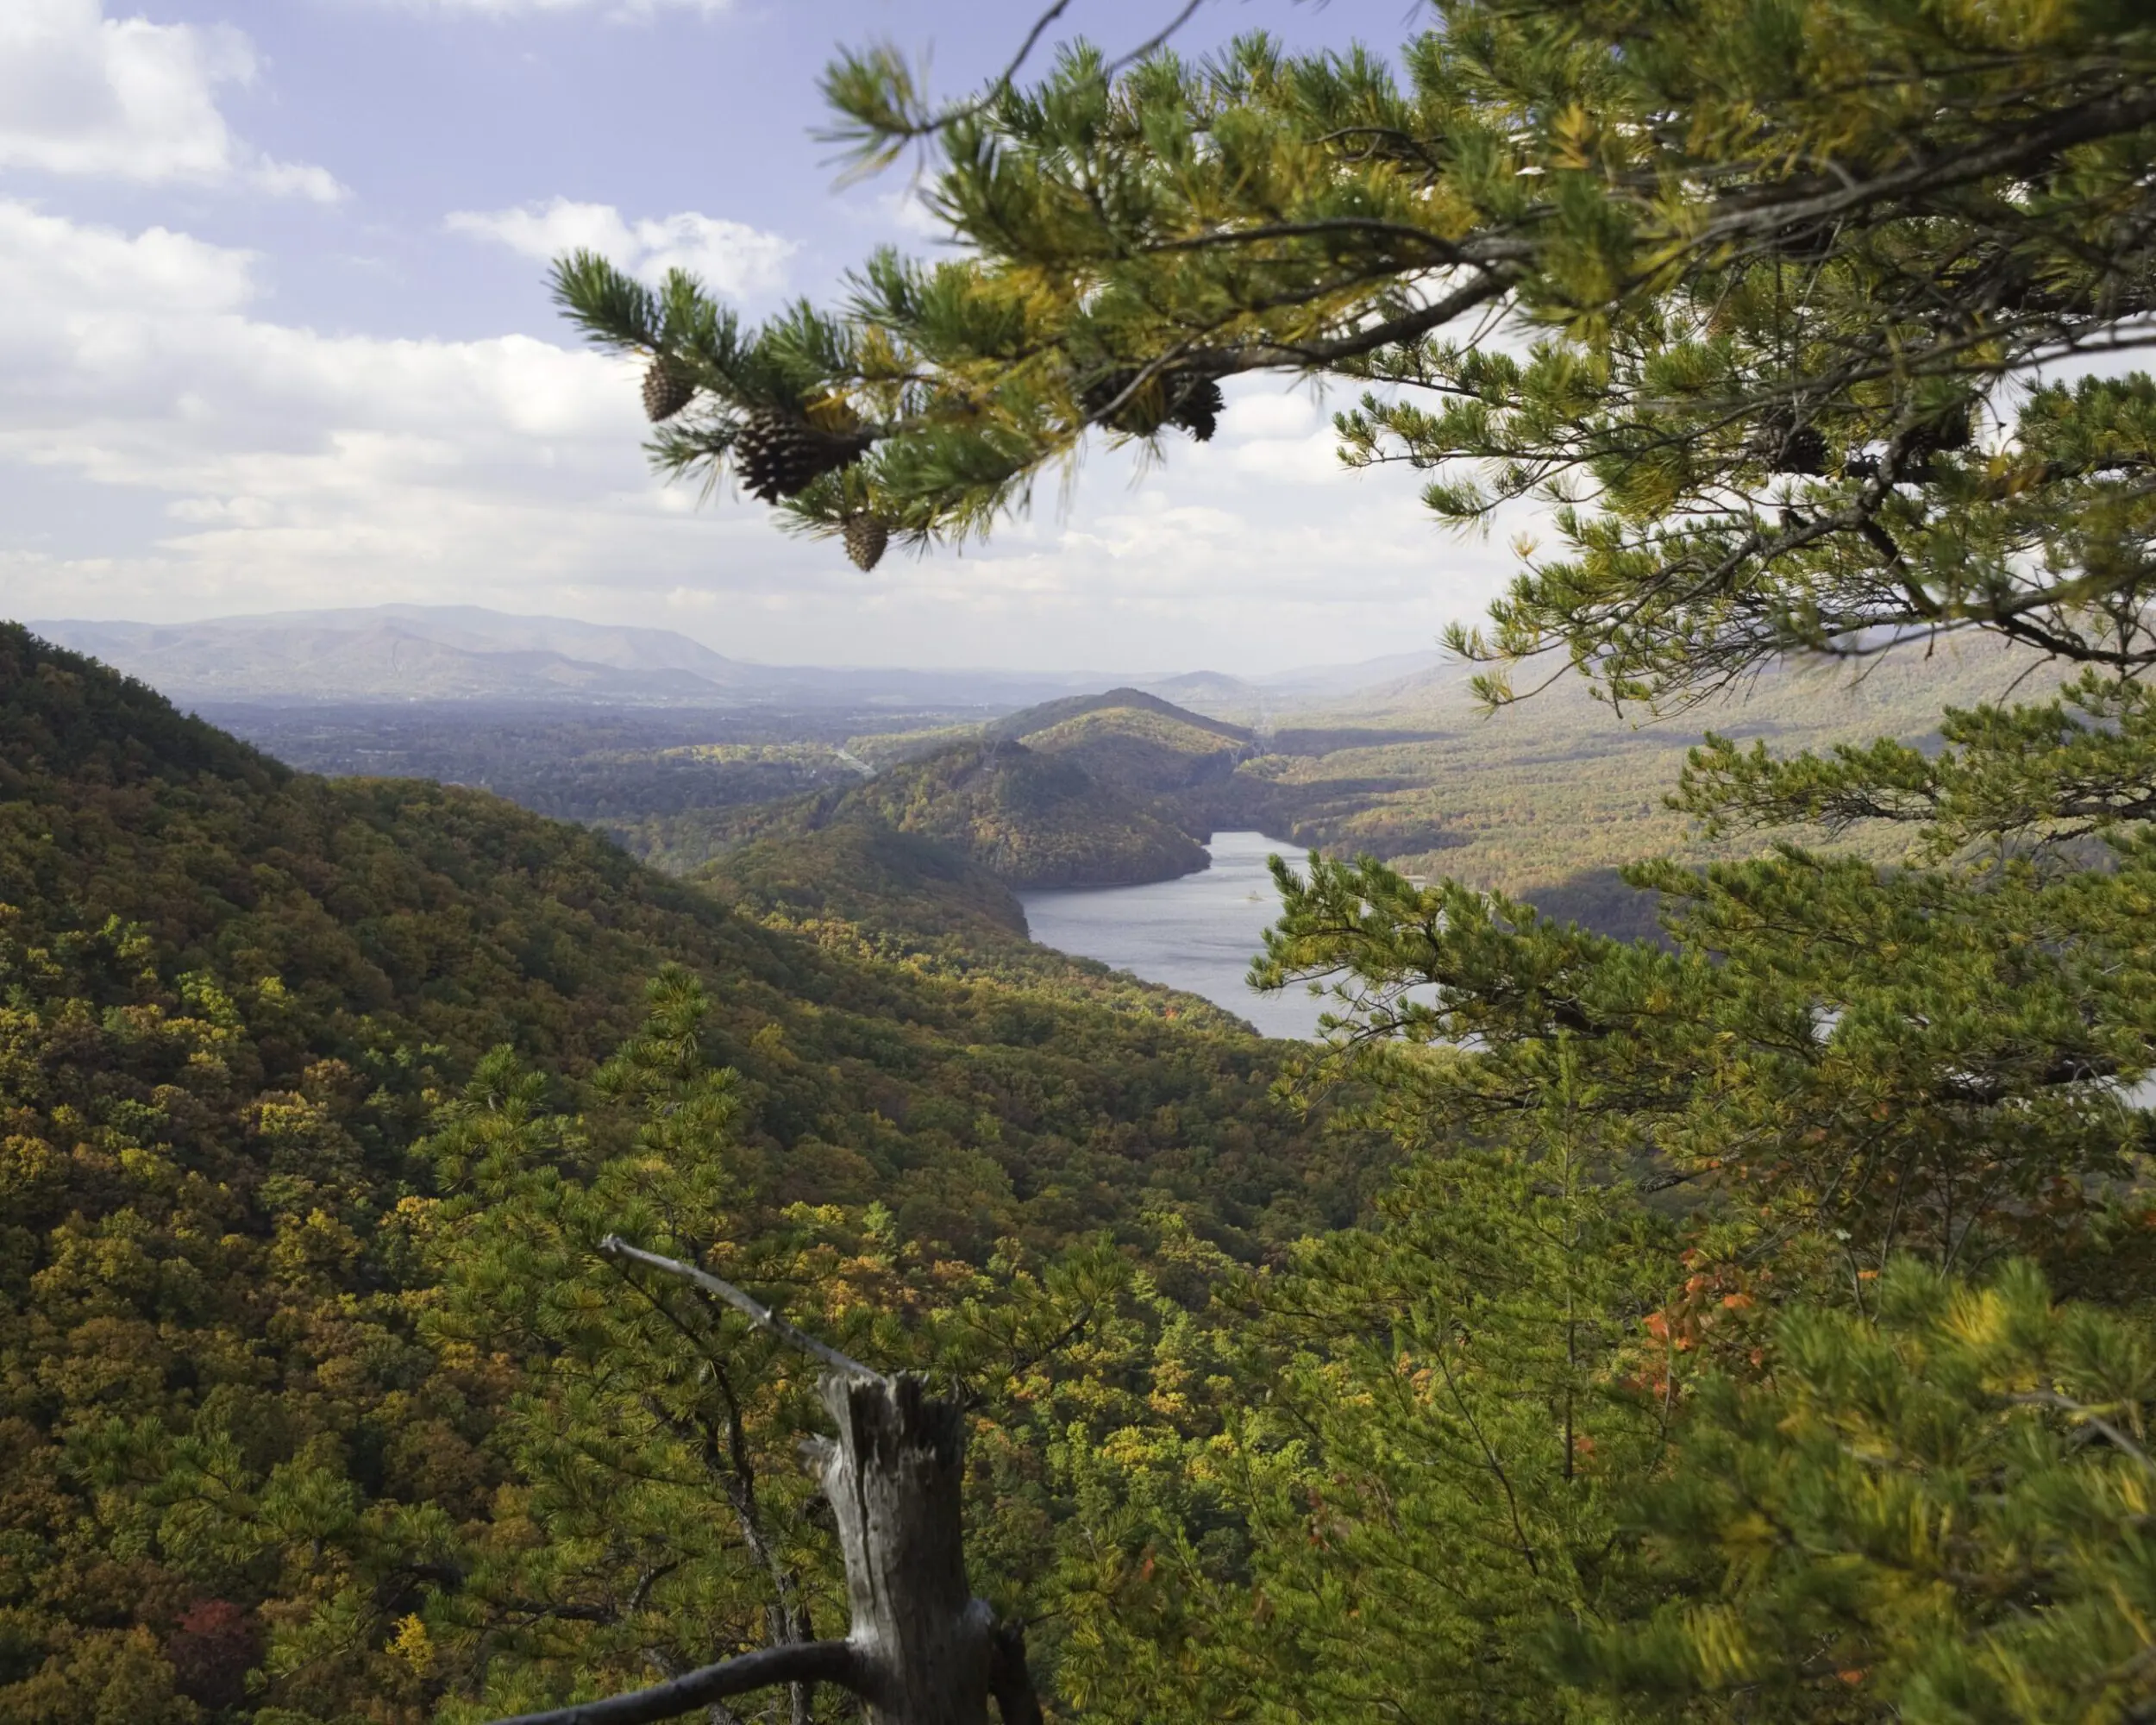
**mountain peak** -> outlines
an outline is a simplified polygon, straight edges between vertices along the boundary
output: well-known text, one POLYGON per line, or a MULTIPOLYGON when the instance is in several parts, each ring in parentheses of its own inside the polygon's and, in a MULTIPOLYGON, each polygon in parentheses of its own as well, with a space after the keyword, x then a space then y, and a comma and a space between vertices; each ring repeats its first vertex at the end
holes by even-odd
POLYGON ((1135 687, 1123 686, 1094 695, 1078 695, 1043 703, 1011 714, 990 728, 990 735, 1021 740, 1095 713, 1125 710, 1149 713, 1238 745, 1250 743, 1253 734, 1248 728, 1213 718, 1135 687))

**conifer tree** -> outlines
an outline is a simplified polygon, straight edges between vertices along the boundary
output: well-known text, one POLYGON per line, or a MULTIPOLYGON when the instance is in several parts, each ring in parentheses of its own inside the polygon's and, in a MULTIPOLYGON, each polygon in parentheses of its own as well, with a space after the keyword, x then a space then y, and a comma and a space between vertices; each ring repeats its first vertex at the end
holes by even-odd
POLYGON ((2156 307, 2156 26, 2128 0, 1905 5, 1896 0, 1445 0, 1397 55, 1290 55, 1253 36, 1206 62, 1070 51, 1047 76, 941 108, 887 50, 842 59, 825 90, 864 168, 924 148, 928 200, 962 249, 934 267, 879 254, 834 310, 801 305, 750 331, 684 275, 651 290, 588 254, 557 266, 561 302, 596 342, 643 356, 662 469, 743 485, 801 531, 920 546, 987 532, 1084 443, 1211 436, 1231 379, 1257 372, 1345 385, 1360 402, 1336 422, 1348 462, 1420 470, 1435 515, 1469 528, 1530 500, 1555 523, 1484 628, 1455 634, 1501 705, 1513 665, 1551 650, 1615 702, 1683 706, 1802 650, 1861 658, 1897 643, 1976 630, 2090 668, 2057 699, 1947 714, 1936 752, 1888 743, 1788 759, 1710 738, 1672 799, 1711 831, 1758 834, 1758 855, 1700 871, 1648 862, 1627 875, 1663 903, 1664 942, 1613 942, 1451 881, 1423 887, 1366 857, 1280 871, 1285 912, 1255 975, 1337 990, 1323 1081, 1357 1088, 1414 1155, 1376 1228, 1306 1245, 1213 1314, 1247 1330, 1211 1359, 1213 1427, 1163 1388, 1052 1445, 1065 1692, 1118 1719, 2126 1719, 2149 1716, 2146 1327, 2051 1300, 2047 1288, 2122 1307, 2149 1296, 2147 1116, 2133 1094, 2156 1065, 2156 710, 2136 678, 2152 667, 2156 384, 2108 364, 2068 382, 2060 369, 2139 346, 2156 307), (1887 869, 1835 845, 1856 828, 1905 852, 1887 869))
POLYGON ((1585 1093, 1570 1093, 1484 1146, 1420 1154, 1383 1201, 1372 1226, 1304 1242, 1275 1272, 1225 1282, 1218 1298, 1238 1395, 1215 1433, 1163 1452, 1125 1447, 1091 1464, 1095 1490, 1136 1509, 1119 1530, 1129 1567, 1099 1593, 1070 1602, 1085 1630, 1064 1665, 1064 1683, 1088 1713, 1113 1719, 1544 1721, 1559 1717, 1540 1646, 1551 1620, 1609 1628, 1651 1603, 1637 1551, 1618 1537, 1643 1485, 1660 1470, 1689 1358, 1644 1327, 1677 1295, 1684 1279, 1673 1226, 1643 1206, 1585 1093))
MULTIPOLYGON (((705 988, 686 969, 668 966, 650 984, 647 1022, 594 1076, 593 1089, 621 1107, 624 1120, 583 1120, 549 1109, 548 1081, 501 1048, 486 1057, 427 1145, 447 1197, 415 1208, 417 1231, 440 1280, 420 1302, 423 1331, 448 1368, 510 1388, 491 1443, 510 1484, 492 1521, 431 1553, 428 1608, 410 1616, 398 1643, 431 1703, 473 1720, 646 1689, 743 1655, 829 1644, 847 1634, 848 1603, 830 1504, 799 1461, 799 1445, 822 1421, 818 1360, 793 1352, 771 1327, 642 1264, 713 1265, 784 1302, 829 1353, 924 1369, 958 1390, 983 1452, 973 1472, 977 1550, 992 1559, 1038 1531, 1041 1507, 1010 1465, 1013 1452, 1040 1446, 1032 1404, 1056 1408, 1074 1349, 1103 1377, 1144 1369, 1144 1330, 1118 1316, 1131 1273, 1114 1251, 1078 1249, 1044 1266, 1015 1251, 999 1258, 996 1276, 901 1252, 887 1210, 774 1204, 761 1158, 735 1129, 739 1076, 708 1062, 705 988)), ((800 1725, 856 1710, 843 1691, 793 1683, 760 1705, 800 1725)), ((1040 1565, 1029 1538, 1024 1560, 982 1578, 1001 1605, 1023 1606, 1040 1565)))
POLYGON ((1766 1379, 1702 1383, 1675 1473, 1649 1496, 1637 1521, 1652 1540, 1669 1597, 1639 1622, 1616 1628, 1563 1624, 1553 1643, 1559 1668, 1595 1694, 1622 1699, 1648 1718, 1780 1721, 1906 1720, 1915 1725, 2029 1725, 2145 1719, 2156 1706, 2156 1560, 2147 1521, 2156 1468, 2146 1446, 2156 1398, 2156 1349, 2147 1327, 2082 1306, 2054 1306, 2040 1277, 2024 1264, 1974 1287, 1901 1259, 1882 1274, 1867 1312, 1790 1310, 1780 1321, 1766 1379))
POLYGON ((964 249, 932 267, 879 254, 834 310, 799 306, 752 333, 682 274, 655 292, 588 254, 561 260, 557 294, 593 340, 642 355, 697 392, 653 445, 664 470, 736 476, 807 531, 837 533, 865 514, 916 543, 984 532, 1092 431, 1119 440, 1212 435, 1223 379, 1257 371, 1340 382, 1366 395, 1338 423, 1347 459, 1430 471, 1425 499, 1442 518, 1472 525, 1512 499, 1553 509, 1560 549, 1532 557, 1485 633, 1462 632, 1462 648, 1504 661, 1558 646, 1615 696, 1673 703, 1725 684, 1793 645, 1861 654, 1893 637, 1973 627, 2122 669, 2156 662, 2145 621, 2154 394, 2140 379, 2026 385, 2044 366, 2134 348, 2155 304, 2156 30, 2128 0, 1913 7, 1890 0, 1442 0, 1398 53, 1293 55, 1256 36, 1199 63, 1163 51, 1128 66, 1078 47, 1034 85, 1004 79, 972 101, 939 108, 888 48, 844 56, 826 76, 837 135, 871 167, 919 143, 930 154, 925 198, 964 249))
POLYGON ((597 1252, 603 1238, 617 1232, 699 1262, 712 1255, 743 1279, 831 1298, 841 1255, 822 1229, 787 1226, 761 1199, 760 1173, 731 1131, 736 1075, 705 1063, 701 985, 673 968, 655 981, 648 1023, 602 1070, 597 1082, 640 1117, 632 1145, 591 1145, 578 1123, 546 1107, 547 1082, 500 1049, 483 1061, 429 1146, 449 1195, 425 1230, 442 1283, 426 1314, 430 1338, 447 1358, 511 1377, 520 1386, 493 1440, 517 1484, 519 1514, 498 1520, 451 1575, 429 1629, 442 1684, 480 1672, 492 1710, 513 1712, 562 1694, 640 1687, 751 1647, 810 1641, 843 1609, 807 1509, 810 1485, 790 1455, 815 1389, 754 1327, 677 1287, 618 1270, 597 1252))
POLYGON ((1554 1095, 1560 1050, 1664 1183, 1739 1200, 1764 1239, 1790 1226, 1831 1232, 1860 1269, 1908 1250, 1949 1266, 2015 1248, 2047 1254, 2077 1288, 2105 1283, 2114 1298, 2147 1289, 2147 1266, 2106 1248, 2140 1213, 2132 1189, 2150 1150, 2148 1116, 2125 1095, 2156 1063, 2147 919, 2156 850, 2145 787, 2156 763, 2156 709, 2147 689, 2091 675, 2054 702, 1948 713, 1938 754, 1888 743, 1783 761, 1714 738, 1696 751, 1672 802, 1720 830, 1869 823, 1906 831, 1913 865, 1891 870, 1783 835, 1758 859, 1693 870, 1664 860, 1627 869, 1633 885, 1661 894, 1669 944, 1622 943, 1541 917, 1529 906, 1450 881, 1419 887, 1376 861, 1313 858, 1303 875, 1278 868, 1286 912, 1255 975, 1267 982, 1324 978, 1336 992, 1337 1062, 1367 1069, 1433 1132, 1488 1132, 1554 1095), (1404 1063, 1388 1051, 1395 1043, 1470 1045, 1475 1057, 1404 1063))

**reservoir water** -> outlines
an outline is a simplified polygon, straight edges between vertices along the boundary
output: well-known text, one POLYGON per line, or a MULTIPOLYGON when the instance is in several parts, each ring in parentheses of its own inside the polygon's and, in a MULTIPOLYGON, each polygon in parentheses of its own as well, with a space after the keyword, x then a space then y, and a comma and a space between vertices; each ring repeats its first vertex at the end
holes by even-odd
POLYGON ((1248 988, 1244 976, 1262 945, 1262 933, 1279 915, 1279 899, 1266 863, 1275 853, 1300 861, 1295 846, 1250 831, 1218 832, 1208 848, 1212 867, 1175 880, 1131 887, 1036 891, 1020 894, 1033 940, 1207 999, 1250 1022, 1269 1037, 1305 1038, 1315 1036, 1321 1002, 1300 986, 1265 994, 1248 988))

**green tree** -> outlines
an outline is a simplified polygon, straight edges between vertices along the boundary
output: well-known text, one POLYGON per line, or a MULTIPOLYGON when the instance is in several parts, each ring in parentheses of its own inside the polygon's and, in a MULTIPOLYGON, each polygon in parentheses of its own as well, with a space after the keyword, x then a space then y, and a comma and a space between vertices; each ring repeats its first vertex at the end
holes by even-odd
POLYGON ((1626 878, 1662 896, 1668 944, 1615 942, 1450 881, 1417 887, 1376 862, 1313 860, 1305 877, 1280 869, 1286 912, 1257 974, 1268 982, 1326 977, 1338 996, 1339 1061, 1351 1068, 1369 1048, 1381 1077, 1436 1131, 1486 1132, 1554 1095, 1560 1057, 1576 1062, 1601 1113, 1622 1120, 1656 1179, 1738 1198, 1764 1239, 1790 1225, 1832 1232, 1861 1268, 1909 1250, 1950 1265, 2017 1245, 2053 1255, 2078 1285, 2109 1279, 2117 1298, 2147 1285, 2130 1253, 2115 1264, 2101 1245, 2139 1206, 2125 1186, 2145 1165, 2149 1120, 2123 1094, 2156 1065, 2147 913, 2156 882, 2144 784, 2156 751, 2145 690, 2092 677, 2053 703, 1949 714, 1946 747, 1934 756, 1891 743, 1783 761, 1716 739, 1695 752, 1674 801, 1708 824, 1729 828, 1871 820, 1908 828, 1914 865, 1890 870, 1783 839, 1756 860, 1692 871, 1666 862, 1638 864, 1626 878), (1475 1057, 1402 1067, 1382 1051, 1399 1041, 1471 1045, 1475 1057))
POLYGON ((2156 1550, 2148 1525, 2156 1470, 2146 1446, 2156 1396, 2156 1349, 2147 1327, 2082 1306, 2054 1306, 2040 1277, 2022 1264, 1977 1287, 1900 1260, 1880 1276, 1873 1311, 1791 1311, 1781 1320, 1765 1380, 1702 1383, 1677 1471, 1641 1516, 1671 1595, 1648 1619, 1614 1632, 1568 1625, 1558 1635, 1559 1664, 1596 1692, 1630 1698, 1652 1718, 1912 1722, 1912 1725, 2017 1725, 2143 1719, 2156 1698, 2156 1550))
POLYGON ((735 1132, 736 1074, 708 1064, 704 989, 686 970, 668 968, 652 983, 648 1022, 596 1076, 597 1090, 627 1105, 630 1142, 592 1144, 576 1121, 546 1108, 547 1082, 502 1048, 483 1060, 429 1145, 448 1195, 423 1226, 439 1283, 427 1299, 426 1333, 450 1360, 488 1363, 517 1385, 492 1440, 515 1486, 429 1628, 444 1681, 483 1671, 485 1703, 496 1713, 636 1686, 758 1647, 815 1640, 844 1614, 834 1573, 808 1517, 810 1486, 790 1447, 812 1424, 815 1378, 743 1318, 677 1284, 614 1268, 597 1250, 611 1233, 764 1287, 791 1286, 856 1346, 888 1349, 903 1305, 834 1212, 781 1214, 768 1201, 756 1157, 735 1132))
POLYGON ((1069 1607, 1085 1626, 1064 1683, 1088 1712, 1115 1719, 1546 1721, 1557 1716, 1539 1641, 1551 1619, 1604 1628, 1624 1622, 1649 1599, 1637 1552, 1617 1536, 1641 1488, 1659 1470, 1689 1358, 1651 1328, 1686 1280, 1674 1232, 1614 1170, 1626 1157, 1589 1108, 1558 1102, 1495 1144, 1420 1156, 1386 1197, 1373 1226, 1305 1242, 1275 1272, 1224 1283, 1220 1313, 1236 1391, 1215 1432, 1147 1448, 1121 1443, 1085 1462, 1095 1496, 1123 1505, 1123 1565, 1069 1607))
POLYGON ((934 267, 879 254, 833 312, 803 305, 752 331, 680 273, 654 292, 589 254, 561 260, 555 280, 564 309, 601 345, 652 356, 657 463, 672 474, 736 474, 805 530, 831 533, 866 518, 920 542, 983 532, 1094 430, 1118 440, 1212 433, 1223 378, 1257 370, 1345 383, 1369 394, 1339 424, 1347 459, 1432 471, 1425 498, 1442 518, 1472 525, 1516 499, 1553 510, 1559 549, 1532 556, 1485 634, 1461 633, 1463 649, 1505 660, 1559 647, 1615 697, 1673 702, 1726 684, 1794 645, 1861 655, 1892 638, 1973 627, 2121 668, 2156 662, 2145 618, 2156 392, 2144 378, 2027 385, 2050 363, 2134 347, 2156 295, 2150 182, 2156 32, 2131 0, 1913 5, 1896 0, 1445 0, 1396 53, 1291 55, 1254 36, 1200 64, 1162 52, 1125 66, 1079 47, 1035 85, 1006 81, 941 110, 891 49, 844 56, 824 81, 840 136, 869 167, 918 142, 930 154, 925 198, 964 249, 934 267))
MULTIPOLYGON (((757 1289, 818 1338, 882 1369, 923 1368, 959 1388, 977 1427, 972 1544, 983 1592, 1022 1614, 1056 1515, 1017 1458, 1040 1446, 1045 1408, 1081 1409, 1059 1383, 1143 1369, 1149 1325, 1122 1313, 1131 1272, 1113 1250, 1081 1247, 1039 1265, 1013 1245, 985 1270, 902 1246, 887 1209, 775 1203, 758 1155, 736 1130, 738 1075, 708 1063, 705 991, 678 967, 654 979, 646 1024, 594 1077, 595 1090, 625 1107, 627 1126, 580 1122, 546 1107, 547 1081, 501 1049, 485 1058, 428 1145, 447 1192, 416 1224, 438 1279, 420 1298, 423 1331, 452 1370, 490 1371, 512 1387, 490 1441, 506 1481, 494 1514, 435 1575, 442 1584, 399 1643, 435 1696, 460 1716, 481 1717, 630 1690, 755 1649, 844 1634, 848 1611, 829 1509, 798 1457, 799 1440, 818 1427, 818 1366, 724 1303, 609 1255, 610 1234, 757 1289)), ((789 1705, 795 1725, 853 1703, 795 1687, 789 1705)))

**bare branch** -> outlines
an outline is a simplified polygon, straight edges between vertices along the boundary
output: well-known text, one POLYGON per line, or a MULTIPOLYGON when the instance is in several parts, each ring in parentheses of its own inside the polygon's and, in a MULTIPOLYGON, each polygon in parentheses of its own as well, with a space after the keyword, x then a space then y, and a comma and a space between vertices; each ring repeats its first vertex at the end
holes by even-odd
MULTIPOLYGON (((885 143, 900 145, 927 137, 986 111, 1007 92, 1052 24, 1068 10, 1072 0, 1054 0, 1035 20, 1012 58, 977 97, 945 107, 918 119, 905 121, 887 131, 885 143)), ((1101 67, 1102 78, 1109 78, 1164 46, 1200 9, 1206 0, 1188 0, 1179 11, 1155 34, 1101 67)), ((832 141, 844 141, 849 134, 840 132, 820 132, 814 135, 832 141)))
POLYGON ((561 1709, 513 1716, 496 1725, 645 1725, 686 1714, 728 1697, 786 1684, 831 1683, 861 1694, 865 1679, 860 1652, 848 1640, 826 1640, 766 1648, 702 1668, 649 1688, 561 1709))
POLYGON ((614 1262, 632 1262, 682 1279, 717 1297, 774 1336, 843 1375, 889 1383, 887 1377, 849 1357, 791 1324, 737 1287, 693 1265, 639 1249, 610 1233, 599 1244, 599 1253, 614 1262))
POLYGON ((2121 1428, 2086 1404, 2057 1392, 2046 1390, 2011 1396, 2005 1399, 2015 1405, 2044 1407, 2057 1409, 2082 1422, 2105 1438, 2114 1447, 2144 1470, 2156 1474, 2156 1460, 2121 1428))
POLYGON ((1260 370, 1315 368, 1420 338, 1471 310, 1506 295, 1521 279, 1522 270, 1513 265, 1488 265, 1472 279, 1429 305, 1331 338, 1297 343, 1261 342, 1244 346, 1199 351, 1191 368, 1215 377, 1260 370))

